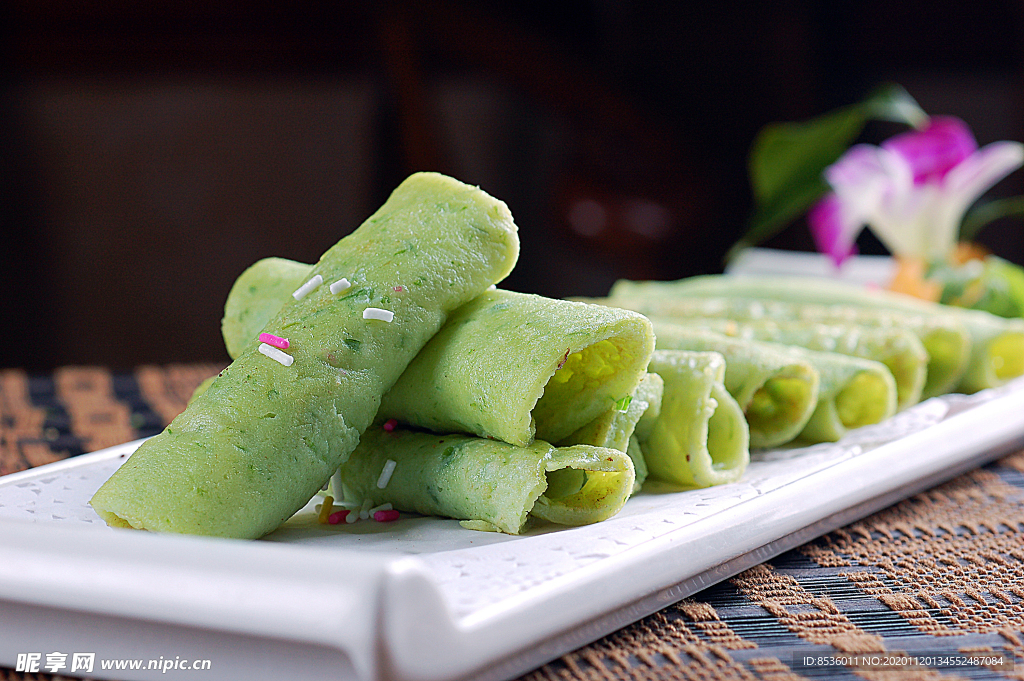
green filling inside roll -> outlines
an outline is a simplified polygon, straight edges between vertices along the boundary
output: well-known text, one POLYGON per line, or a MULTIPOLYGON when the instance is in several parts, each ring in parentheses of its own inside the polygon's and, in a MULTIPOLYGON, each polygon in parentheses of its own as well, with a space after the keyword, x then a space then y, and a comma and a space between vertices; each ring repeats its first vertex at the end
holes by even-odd
POLYGON ((633 491, 638 491, 646 479, 648 470, 638 441, 635 436, 641 431, 648 432, 659 416, 664 390, 664 380, 656 373, 647 373, 631 397, 621 401, 616 407, 579 429, 557 444, 561 447, 576 444, 587 444, 595 446, 606 447, 626 452, 633 461, 636 474, 636 483, 633 491), (646 420, 646 429, 639 424, 646 420))
POLYGON ((989 364, 992 372, 998 381, 1006 381, 1024 374, 1024 334, 1016 333, 1006 333, 995 339, 989 344, 989 364))
POLYGON ((569 354, 544 388, 544 393, 533 410, 533 416, 536 423, 537 436, 543 439, 558 440, 567 435, 564 431, 565 412, 575 408, 592 412, 595 405, 600 405, 600 411, 604 411, 623 396, 620 390, 610 389, 609 382, 622 367, 624 357, 628 356, 631 350, 619 338, 603 339, 579 351, 569 354))
POLYGON ((891 415, 888 405, 890 397, 890 385, 876 373, 860 372, 845 384, 835 397, 836 413, 841 423, 848 429, 876 423, 891 415))
POLYGON ((647 372, 632 396, 622 401, 626 403, 624 407, 616 406, 559 442, 558 446, 566 446, 574 444, 586 444, 612 448, 621 451, 628 451, 628 442, 641 418, 649 412, 655 413, 659 410, 665 384, 659 375, 647 372))
POLYGON ((957 332, 942 328, 933 328, 921 335, 921 341, 929 357, 926 382, 922 389, 922 398, 934 397, 948 392, 953 389, 966 369, 966 355, 964 337, 957 332))
POLYGON ((731 337, 703 329, 678 324, 655 321, 658 350, 683 350, 699 352, 719 352, 725 357, 724 385, 746 415, 750 433, 750 447, 772 447, 788 443, 800 435, 818 405, 822 385, 819 371, 804 352, 777 344, 731 337))
POLYGON ((794 428, 791 424, 807 421, 808 405, 816 404, 817 380, 811 380, 812 375, 806 367, 797 365, 785 368, 765 381, 755 392, 744 413, 752 431, 767 434, 759 440, 764 443, 769 434, 794 431, 799 432, 799 428, 794 428))

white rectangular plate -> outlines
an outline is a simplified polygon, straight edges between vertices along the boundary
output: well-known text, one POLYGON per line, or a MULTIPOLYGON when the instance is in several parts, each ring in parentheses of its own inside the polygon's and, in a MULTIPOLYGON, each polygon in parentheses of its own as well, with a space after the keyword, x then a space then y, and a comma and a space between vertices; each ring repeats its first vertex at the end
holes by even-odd
POLYGON ((953 395, 924 402, 879 425, 854 431, 840 443, 758 453, 741 482, 706 490, 645 492, 632 498, 621 513, 606 522, 579 528, 539 527, 519 537, 465 530, 455 521, 407 516, 394 524, 317 525, 312 502, 284 527, 260 542, 160 535, 107 528, 86 503, 93 493, 137 446, 136 442, 0 478, 0 664, 14 666, 18 653, 95 652, 97 663, 92 676, 111 679, 199 678, 194 670, 145 669, 149 661, 211 660, 211 679, 273 678, 429 681, 467 678, 498 681, 518 675, 774 555, 1024 445, 1024 379, 971 397, 953 395), (98 660, 142 659, 140 670, 100 670, 98 660))

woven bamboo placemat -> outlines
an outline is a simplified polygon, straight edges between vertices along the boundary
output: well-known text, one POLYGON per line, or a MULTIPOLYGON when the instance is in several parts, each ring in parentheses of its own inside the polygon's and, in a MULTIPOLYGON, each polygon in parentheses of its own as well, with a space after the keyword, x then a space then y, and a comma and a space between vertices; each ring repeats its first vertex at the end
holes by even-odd
MULTIPOLYGON (((1024 452, 1019 452, 909 499, 747 571, 525 675, 523 681, 609 681, 623 679, 789 680, 794 679, 1024 679, 1024 452)), ((223 368, 220 364, 144 366, 127 375, 92 367, 66 367, 44 376, 31 376, 17 370, 0 370, 0 475, 154 434, 183 409, 196 384, 223 368)), ((64 677, 0 668, 0 681, 40 681, 64 677)))

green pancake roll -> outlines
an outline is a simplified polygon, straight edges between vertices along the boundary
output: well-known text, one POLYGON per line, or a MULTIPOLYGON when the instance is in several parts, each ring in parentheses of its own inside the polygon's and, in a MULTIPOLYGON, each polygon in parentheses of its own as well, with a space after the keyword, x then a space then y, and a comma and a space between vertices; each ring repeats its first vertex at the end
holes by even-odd
MULTIPOLYGON (((453 313, 447 323, 414 360, 381 403, 377 421, 394 418, 403 423, 443 433, 464 432, 525 446, 535 438, 556 443, 634 394, 655 344, 650 322, 640 314, 597 305, 559 300, 498 289, 488 291, 453 313)), ((283 304, 282 293, 308 278, 308 265, 274 258, 257 262, 236 282, 226 304, 222 328, 229 351, 261 333, 266 315, 275 308, 266 301, 272 296, 283 304)))
POLYGON ((652 356, 650 370, 663 378, 664 388, 660 413, 644 436, 638 439, 650 478, 688 487, 707 487, 736 481, 741 477, 749 462, 749 429, 741 408, 725 388, 723 381, 726 370, 726 359, 718 352, 697 352, 658 350, 652 356))
POLYGON ((650 409, 659 410, 665 383, 658 374, 646 373, 632 396, 622 400, 614 407, 559 442, 557 446, 567 446, 575 444, 587 444, 616 449, 623 452, 627 451, 629 439, 632 435, 641 417, 650 409))
POLYGON ((449 323, 432 339, 381 403, 380 418, 389 418, 437 432, 465 432, 524 446, 535 438, 556 443, 630 398, 643 378, 655 341, 650 321, 638 313, 496 289, 489 291, 453 313, 449 323))
MULTIPOLYGON (((726 358, 725 386, 741 405, 745 403, 740 397, 749 394, 751 376, 760 381, 768 369, 802 362, 812 367, 819 377, 819 387, 811 413, 795 436, 807 443, 838 441, 850 429, 880 422, 896 413, 896 384, 891 372, 880 362, 829 352, 819 352, 782 344, 736 338, 699 328, 670 323, 655 322, 658 349, 674 349, 721 352, 726 358)), ((751 406, 744 409, 751 426, 751 440, 753 444, 754 424, 751 420, 751 406)), ((777 411, 773 403, 765 412, 772 415, 777 411)))
MULTIPOLYGON (((842 281, 815 278, 810 286, 804 277, 740 277, 709 275, 669 283, 670 290, 687 295, 714 295, 755 297, 803 303, 855 306, 860 308, 886 310, 902 314, 954 319, 966 329, 971 341, 969 359, 965 370, 951 388, 966 393, 1002 385, 1024 373, 1024 320, 1002 318, 986 312, 938 304, 890 291, 870 290, 842 281)), ((619 282, 612 290, 628 290, 628 284, 621 287, 619 282)))
POLYGON ((890 370, 897 384, 897 411, 919 403, 927 374, 928 354, 919 338, 909 330, 892 327, 869 327, 847 324, 828 324, 798 320, 779 322, 772 320, 755 320, 744 322, 729 319, 696 317, 683 320, 686 325, 703 328, 734 337, 778 343, 819 351, 837 353, 881 362, 890 370))
POLYGON ((380 399, 451 313, 510 273, 518 254, 517 230, 506 205, 476 188, 435 173, 417 173, 403 182, 378 211, 324 254, 303 286, 266 325, 265 331, 289 342, 285 350, 248 338, 237 358, 161 433, 146 441, 94 495, 90 504, 109 525, 157 531, 252 539, 272 531, 308 501, 350 455, 376 414, 380 399), (346 288, 332 285, 344 278, 351 284, 346 288))
POLYGON ((972 353, 969 366, 957 386, 962 392, 971 393, 990 388, 998 387, 1024 374, 1024 319, 1007 319, 983 311, 958 308, 961 317, 970 331, 977 351, 972 353))
POLYGON ((390 432, 375 427, 366 432, 357 449, 339 471, 340 482, 347 501, 369 501, 373 506, 389 503, 397 510, 460 519, 471 529, 499 531, 510 534, 522 533, 530 515, 558 524, 577 526, 602 521, 617 514, 632 492, 635 476, 632 462, 627 454, 613 449, 581 445, 557 448, 539 439, 525 447, 463 434, 443 435, 398 428, 390 432), (390 477, 381 478, 388 461, 393 461, 390 477))
POLYGON ((647 469, 639 445, 634 436, 637 424, 644 415, 649 413, 655 416, 659 413, 664 387, 664 381, 658 374, 646 373, 632 396, 593 421, 579 429, 557 444, 561 446, 569 446, 577 444, 586 444, 615 449, 627 453, 633 461, 636 477, 634 491, 638 491, 647 477, 647 469))
POLYGON ((948 315, 907 314, 895 311, 837 304, 831 305, 794 302, 738 296, 706 296, 689 294, 658 282, 620 282, 612 289, 618 292, 613 298, 602 299, 604 303, 637 311, 652 317, 662 317, 678 321, 696 318, 722 318, 741 322, 790 321, 831 325, 857 326, 881 329, 905 329, 918 337, 928 356, 920 400, 947 393, 954 389, 966 372, 971 356, 971 336, 961 322, 948 315))
POLYGON ((246 269, 233 284, 226 301, 221 326, 222 334, 229 357, 234 360, 241 354, 246 345, 258 337, 268 322, 273 319, 282 308, 292 300, 292 294, 311 277, 314 266, 282 258, 268 257, 258 261, 246 269))
MULTIPOLYGON (((662 322, 655 325, 657 350, 686 350, 722 353, 726 359, 723 383, 728 392, 740 406, 748 423, 751 447, 766 448, 785 444, 796 438, 804 428, 817 407, 820 385, 819 373, 808 359, 777 351, 774 345, 764 347, 752 341, 740 340, 698 329, 690 329, 662 322)), ((658 417, 646 414, 638 422, 636 429, 641 441, 658 417)))

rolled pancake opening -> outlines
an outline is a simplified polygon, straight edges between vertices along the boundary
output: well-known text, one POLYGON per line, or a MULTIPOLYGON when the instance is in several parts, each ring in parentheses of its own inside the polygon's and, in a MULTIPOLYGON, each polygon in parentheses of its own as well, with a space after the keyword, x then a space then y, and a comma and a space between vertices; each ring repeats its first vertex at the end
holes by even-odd
POLYGON ((920 338, 928 356, 926 380, 922 390, 921 398, 925 399, 945 394, 953 390, 966 372, 971 354, 971 341, 966 332, 941 326, 928 325, 923 328, 920 338))
POLYGON ((878 423, 895 413, 894 393, 895 383, 890 373, 881 366, 853 372, 850 377, 836 381, 839 390, 832 390, 830 381, 824 388, 818 407, 799 438, 812 443, 818 442, 837 441, 849 430, 878 423))
POLYGON ((465 520, 468 527, 517 534, 525 528, 529 514, 562 525, 583 525, 607 519, 619 511, 632 492, 635 476, 630 457, 616 450, 585 445, 558 448, 539 440, 525 447, 463 434, 441 435, 399 428, 391 432, 376 428, 368 430, 347 463, 338 470, 344 488, 359 501, 372 500, 372 505, 390 503, 398 510, 465 520), (377 486, 387 460, 395 461, 393 472, 383 488, 377 486))
POLYGON ((635 436, 639 423, 645 418, 652 422, 660 412, 660 407, 664 389, 664 381, 658 374, 646 373, 632 397, 619 403, 616 407, 579 429, 557 444, 563 446, 582 444, 611 448, 628 453, 633 462, 635 471, 635 479, 634 491, 638 491, 646 479, 648 471, 638 442, 635 436))
POLYGON ((616 406, 557 443, 558 447, 576 444, 587 444, 627 451, 628 442, 641 418, 651 410, 659 411, 664 389, 664 381, 658 374, 646 373, 631 397, 621 400, 616 406))
POLYGON ((660 413, 650 429, 639 441, 650 478, 688 487, 706 487, 735 481, 741 477, 749 461, 749 430, 741 408, 722 383, 726 368, 725 358, 719 353, 656 350, 652 357, 650 370, 663 378, 664 386, 660 413))
POLYGON ((744 411, 752 436, 752 447, 768 447, 788 442, 798 436, 805 426, 817 403, 817 388, 819 381, 806 365, 798 364, 783 367, 767 378, 754 392, 744 411))
POLYGON ((390 418, 437 432, 466 432, 524 446, 535 438, 556 443, 631 396, 639 385, 654 347, 653 330, 648 319, 636 313, 597 306, 500 290, 488 291, 454 313, 448 324, 432 339, 383 400, 378 420, 390 418))
POLYGON ((895 379, 886 366, 877 361, 831 352, 822 352, 776 343, 734 338, 710 331, 657 323, 658 343, 670 343, 692 350, 720 350, 727 358, 727 366, 783 366, 785 362, 797 363, 803 362, 813 367, 819 378, 817 397, 812 413, 799 432, 799 438, 806 442, 838 441, 849 429, 843 418, 857 427, 880 421, 896 413, 897 393, 895 379), (837 397, 843 395, 841 416, 837 397))
MULTIPOLYGON (((655 342, 650 322, 637 312, 500 290, 489 290, 454 312, 382 400, 377 421, 394 418, 404 423, 442 433, 464 432, 525 446, 535 438, 555 443, 614 407, 616 403, 633 394, 643 375, 655 342)), ((238 336, 257 336, 262 329, 260 317, 273 308, 262 297, 278 295, 309 275, 304 264, 268 258, 253 265, 234 286, 225 307, 224 338, 229 348, 245 344, 238 336)))
POLYGON ((689 324, 734 337, 780 343, 812 350, 832 352, 879 361, 889 369, 896 381, 897 389, 897 409, 904 409, 920 401, 927 374, 928 353, 917 335, 908 330, 892 327, 865 326, 846 323, 822 323, 804 320, 758 320, 740 321, 723 318, 708 318, 696 317, 685 320, 689 324))
POLYGON ((965 310, 968 327, 972 331, 975 341, 976 351, 972 353, 971 360, 967 369, 957 386, 965 392, 970 393, 989 388, 997 387, 1024 374, 1024 320, 999 318, 984 312, 973 310, 965 310))
POLYGON ((658 350, 685 350, 699 352, 720 352, 725 358, 724 386, 740 406, 749 424, 751 447, 773 447, 792 441, 801 433, 817 406, 820 387, 820 376, 817 370, 807 359, 784 351, 774 344, 730 337, 703 329, 671 323, 655 321, 658 350))
POLYGON ((992 376, 989 382, 997 385, 1024 374, 1024 333, 1017 332, 1012 334, 1008 333, 992 341, 990 345, 988 366, 992 376))

